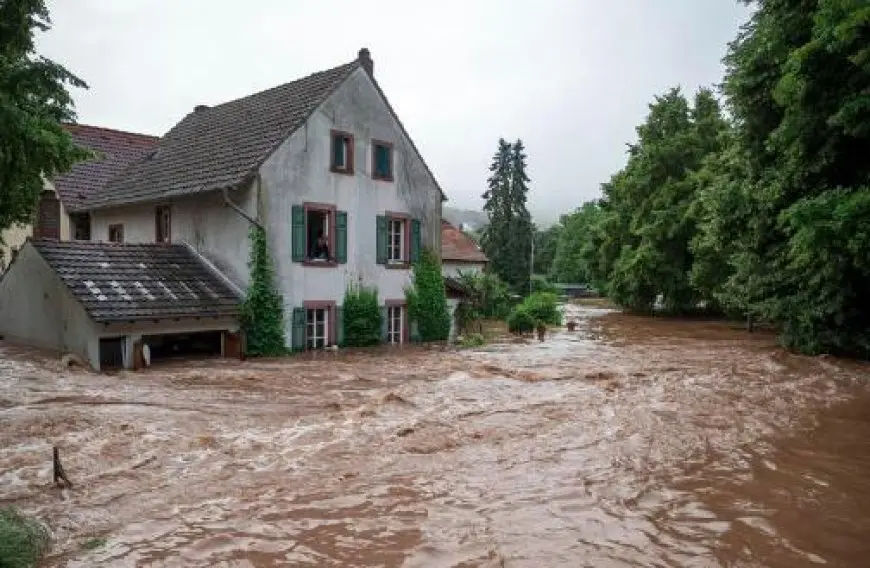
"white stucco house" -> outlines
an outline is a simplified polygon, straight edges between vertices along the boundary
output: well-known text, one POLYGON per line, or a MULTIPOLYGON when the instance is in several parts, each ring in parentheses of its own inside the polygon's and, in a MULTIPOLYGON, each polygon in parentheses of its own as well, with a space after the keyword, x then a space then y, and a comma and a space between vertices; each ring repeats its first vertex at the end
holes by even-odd
MULTIPOLYGON (((285 312, 285 339, 288 346, 298 350, 324 347, 342 341, 342 302, 348 286, 359 284, 377 287, 386 319, 384 340, 394 344, 409 341, 412 335, 403 292, 411 282, 411 265, 424 246, 441 251, 441 210, 445 195, 374 78, 374 66, 368 49, 362 49, 353 61, 256 94, 214 105, 199 105, 146 151, 117 173, 102 181, 76 207, 76 212, 86 216, 89 240, 121 247, 143 244, 186 247, 239 291, 249 285, 250 230, 253 224, 265 229, 285 312)), ((26 294, 26 290, 7 286, 0 294, 26 294)), ((156 300, 162 296, 149 287, 156 300)))

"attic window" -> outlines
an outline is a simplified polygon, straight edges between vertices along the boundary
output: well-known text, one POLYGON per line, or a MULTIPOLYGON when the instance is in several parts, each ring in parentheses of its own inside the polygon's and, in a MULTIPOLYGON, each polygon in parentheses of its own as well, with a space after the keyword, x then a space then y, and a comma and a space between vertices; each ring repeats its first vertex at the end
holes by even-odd
POLYGON ((353 153, 354 139, 352 135, 346 132, 332 131, 331 136, 331 171, 339 173, 349 174, 353 174, 353 165, 354 157, 353 153))
POLYGON ((171 207, 167 205, 165 206, 157 206, 155 210, 155 242, 160 243, 171 243, 171 207))
POLYGON ((372 159, 373 161, 372 178, 385 181, 393 181, 393 149, 392 144, 385 142, 373 140, 373 152, 372 159))
POLYGON ((112 224, 108 226, 108 240, 111 242, 120 243, 124 242, 124 229, 123 224, 112 224))

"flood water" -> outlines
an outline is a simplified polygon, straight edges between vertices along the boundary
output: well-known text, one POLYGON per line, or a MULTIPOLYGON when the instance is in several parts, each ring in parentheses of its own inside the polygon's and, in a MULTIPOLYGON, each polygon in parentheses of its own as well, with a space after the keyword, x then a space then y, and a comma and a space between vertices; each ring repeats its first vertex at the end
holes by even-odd
POLYGON ((0 505, 12 504, 48 523, 56 542, 44 566, 264 566, 511 567, 732 566, 737 567, 870 566, 870 367, 857 363, 785 354, 768 335, 753 334, 719 323, 646 319, 569 306, 581 323, 577 332, 556 331, 544 341, 509 342, 463 351, 434 348, 261 361, 174 362, 137 373, 106 375, 59 369, 56 362, 0 343, 0 505), (51 485, 51 445, 57 445, 73 488, 61 491, 51 485))

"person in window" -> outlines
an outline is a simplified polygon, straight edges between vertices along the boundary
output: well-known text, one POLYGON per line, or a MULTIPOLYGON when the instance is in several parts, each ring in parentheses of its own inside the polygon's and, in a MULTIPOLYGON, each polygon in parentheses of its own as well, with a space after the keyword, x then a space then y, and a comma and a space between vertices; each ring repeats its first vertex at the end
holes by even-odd
POLYGON ((314 245, 313 258, 320 260, 329 260, 329 243, 327 237, 322 230, 318 232, 318 237, 314 245))

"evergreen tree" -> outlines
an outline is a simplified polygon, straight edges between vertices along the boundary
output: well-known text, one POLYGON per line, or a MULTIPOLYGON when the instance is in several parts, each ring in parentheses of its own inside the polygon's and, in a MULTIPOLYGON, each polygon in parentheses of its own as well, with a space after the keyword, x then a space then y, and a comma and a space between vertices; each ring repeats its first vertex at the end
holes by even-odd
POLYGON ((526 205, 529 179, 526 173, 526 156, 522 142, 519 140, 513 145, 500 138, 499 147, 490 166, 491 175, 488 181, 488 189, 482 196, 485 201, 484 209, 489 216, 489 223, 482 237, 482 248, 489 258, 491 270, 513 288, 515 292, 527 293, 529 285, 533 225, 526 205))
POLYGON ((0 126, 0 231, 16 224, 29 224, 32 220, 37 202, 43 187, 43 177, 50 178, 69 169, 75 162, 89 157, 90 153, 76 146, 60 123, 75 120, 72 99, 67 90, 68 86, 86 88, 85 83, 60 65, 34 54, 34 32, 50 29, 50 19, 44 0, 5 0, 0 3, 0 126))

